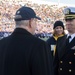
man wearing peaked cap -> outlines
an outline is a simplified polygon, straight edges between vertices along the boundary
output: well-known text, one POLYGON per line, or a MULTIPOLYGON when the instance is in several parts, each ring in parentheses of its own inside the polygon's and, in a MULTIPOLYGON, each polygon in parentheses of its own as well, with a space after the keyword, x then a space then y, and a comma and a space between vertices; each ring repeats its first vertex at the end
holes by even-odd
POLYGON ((64 12, 65 18, 66 19, 75 19, 75 7, 69 7, 65 8, 63 12, 64 12))
POLYGON ((67 35, 63 37, 58 39, 57 44, 55 56, 53 65, 54 67, 54 75, 75 75, 75 66, 74 68, 75 64, 75 7, 68 7, 66 8, 65 8, 63 12, 64 12, 66 27, 67 31, 68 29, 68 34, 67 35))
POLYGON ((15 17, 14 20, 15 18, 16 27, 12 34, 9 36, 0 40, 0 75, 53 75, 53 71, 52 67, 53 69, 52 62, 52 58, 51 53, 47 44, 43 40, 39 39, 34 36, 33 35, 36 28, 36 21, 42 19, 38 17, 32 8, 23 6, 24 7, 22 7, 16 11, 15 17))

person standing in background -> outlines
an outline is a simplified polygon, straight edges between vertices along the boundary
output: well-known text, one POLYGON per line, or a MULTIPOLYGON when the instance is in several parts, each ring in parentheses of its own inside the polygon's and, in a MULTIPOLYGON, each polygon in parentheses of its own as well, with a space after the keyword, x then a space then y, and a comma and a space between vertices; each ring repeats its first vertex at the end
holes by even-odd
POLYGON ((15 17, 16 28, 15 29, 11 35, 0 40, 0 75, 53 75, 53 71, 52 67, 53 69, 52 64, 53 64, 52 59, 51 53, 46 42, 42 40, 35 37, 34 38, 34 33, 36 28, 36 24, 37 20, 41 20, 40 18, 36 16, 36 14, 32 8, 23 6, 24 7, 19 8, 16 12, 15 17))
POLYGON ((54 70, 54 75, 75 75, 75 7, 66 7, 63 12, 64 12, 65 17, 66 29, 68 30, 68 34, 62 37, 63 38, 58 38, 56 49, 54 60, 53 64, 54 68, 53 66, 54 70))
POLYGON ((47 42, 50 47, 51 52, 53 57, 54 57, 55 52, 56 44, 58 38, 64 36, 65 34, 64 29, 64 25, 62 21, 59 20, 55 22, 53 27, 54 33, 53 31, 53 36, 50 37, 47 41, 47 42))

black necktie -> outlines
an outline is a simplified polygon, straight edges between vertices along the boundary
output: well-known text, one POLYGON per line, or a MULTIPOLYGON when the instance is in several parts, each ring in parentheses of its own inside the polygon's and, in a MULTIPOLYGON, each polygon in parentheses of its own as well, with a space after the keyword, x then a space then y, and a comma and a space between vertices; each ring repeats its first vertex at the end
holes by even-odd
POLYGON ((72 37, 70 36, 69 35, 66 41, 66 45, 70 44, 69 43, 69 39, 72 37))

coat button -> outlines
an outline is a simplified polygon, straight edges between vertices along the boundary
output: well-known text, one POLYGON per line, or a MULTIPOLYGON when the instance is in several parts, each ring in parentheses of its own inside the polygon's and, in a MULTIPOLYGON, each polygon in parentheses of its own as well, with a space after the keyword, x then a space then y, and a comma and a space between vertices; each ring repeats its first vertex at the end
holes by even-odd
POLYGON ((69 64, 72 64, 72 62, 69 62, 69 64))
POLYGON ((69 73, 70 72, 73 70, 69 69, 69 73))
POLYGON ((62 70, 62 68, 59 69, 62 70))
POLYGON ((60 63, 63 63, 63 61, 60 61, 60 63))

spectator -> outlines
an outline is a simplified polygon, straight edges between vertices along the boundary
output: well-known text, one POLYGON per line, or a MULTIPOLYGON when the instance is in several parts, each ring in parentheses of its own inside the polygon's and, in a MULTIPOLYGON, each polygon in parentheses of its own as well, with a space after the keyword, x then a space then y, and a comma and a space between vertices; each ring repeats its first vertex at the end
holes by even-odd
POLYGON ((64 25, 62 21, 59 20, 54 23, 54 28, 53 26, 54 31, 53 36, 50 37, 47 41, 47 42, 50 47, 51 53, 52 51, 52 54, 53 58, 55 53, 56 43, 58 38, 64 36, 65 34, 64 29, 64 25))

